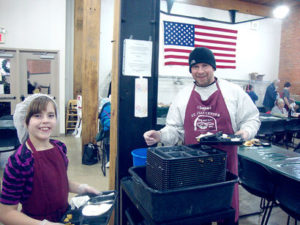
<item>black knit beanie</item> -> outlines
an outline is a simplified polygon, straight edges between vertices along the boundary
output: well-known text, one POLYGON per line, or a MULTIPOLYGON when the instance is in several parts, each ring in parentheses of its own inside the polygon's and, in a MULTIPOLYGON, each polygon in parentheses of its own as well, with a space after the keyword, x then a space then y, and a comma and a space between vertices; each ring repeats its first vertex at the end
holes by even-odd
POLYGON ((190 53, 189 58, 189 70, 191 73, 191 67, 196 64, 201 63, 205 63, 211 65, 216 71, 216 63, 215 58, 211 50, 207 48, 203 47, 197 47, 190 53))

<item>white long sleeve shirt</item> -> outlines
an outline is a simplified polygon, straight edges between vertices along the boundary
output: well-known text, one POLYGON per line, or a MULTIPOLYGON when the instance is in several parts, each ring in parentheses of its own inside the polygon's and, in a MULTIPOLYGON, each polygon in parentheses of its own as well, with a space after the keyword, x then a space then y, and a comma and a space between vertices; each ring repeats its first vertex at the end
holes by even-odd
MULTIPOLYGON (((257 108, 249 96, 242 88, 235 84, 229 82, 225 80, 218 79, 219 86, 229 113, 233 130, 235 132, 239 130, 246 130, 249 134, 249 139, 254 138, 260 126, 259 113, 257 108)), ((161 132, 161 142, 165 145, 170 146, 175 145, 179 140, 183 141, 184 137, 184 122, 186 109, 194 84, 193 84, 180 91, 177 95, 173 100, 168 112, 166 120, 166 126, 160 130, 161 132)), ((215 83, 207 87, 200 87, 196 86, 195 91, 200 95, 202 100, 207 100, 217 89, 216 83, 215 83)))

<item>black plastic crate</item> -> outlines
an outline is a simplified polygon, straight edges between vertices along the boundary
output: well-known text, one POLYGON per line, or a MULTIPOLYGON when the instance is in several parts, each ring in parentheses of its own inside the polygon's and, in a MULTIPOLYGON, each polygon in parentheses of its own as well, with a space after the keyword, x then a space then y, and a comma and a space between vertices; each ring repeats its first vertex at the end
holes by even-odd
POLYGON ((210 213, 230 208, 231 204, 234 184, 238 182, 238 177, 228 172, 226 175, 226 181, 212 184, 201 185, 190 187, 173 189, 171 190, 157 190, 150 187, 145 180, 146 176, 146 166, 142 166, 140 167, 133 167, 129 168, 129 172, 132 176, 134 191, 135 196, 144 209, 154 221, 159 222, 194 216, 204 214, 210 213))
POLYGON ((194 185, 207 184, 224 181, 226 173, 226 160, 227 156, 226 152, 207 146, 190 147, 186 146, 173 146, 171 147, 162 147, 148 148, 147 154, 146 173, 146 179, 151 187, 160 190, 168 190, 176 188, 194 186, 194 185))

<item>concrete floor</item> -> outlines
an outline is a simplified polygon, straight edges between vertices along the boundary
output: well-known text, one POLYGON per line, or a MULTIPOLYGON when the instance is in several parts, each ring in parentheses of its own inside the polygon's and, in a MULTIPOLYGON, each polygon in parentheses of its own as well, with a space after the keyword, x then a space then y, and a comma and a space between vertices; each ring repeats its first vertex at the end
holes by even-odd
MULTIPOLYGON (((57 138, 66 144, 68 149, 69 165, 68 174, 70 179, 77 182, 82 183, 86 183, 100 190, 108 190, 108 182, 109 170, 107 170, 107 175, 105 178, 103 175, 100 167, 100 163, 91 166, 83 165, 81 163, 81 139, 70 136, 65 136, 57 138)), ((240 215, 256 212, 259 210, 260 199, 250 194, 240 186, 240 215)), ((273 209, 268 225, 281 225, 286 224, 287 218, 287 214, 282 211, 278 206, 273 209)), ((256 225, 260 224, 262 216, 253 216, 241 218, 239 222, 240 225, 256 225)), ((0 169, 0 177, 2 181, 3 169, 0 169)), ((294 222, 293 219, 291 224, 294 222)), ((71 198, 73 195, 70 195, 71 198)))

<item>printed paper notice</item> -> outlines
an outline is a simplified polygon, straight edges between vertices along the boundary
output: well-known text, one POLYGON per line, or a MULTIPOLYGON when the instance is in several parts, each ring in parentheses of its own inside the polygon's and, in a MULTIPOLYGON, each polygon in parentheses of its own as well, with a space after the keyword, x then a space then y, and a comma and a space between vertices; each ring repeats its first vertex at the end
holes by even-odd
POLYGON ((136 78, 135 81, 135 105, 134 116, 142 118, 143 117, 147 117, 148 115, 148 80, 145 78, 136 78))
POLYGON ((4 85, 2 84, 0 84, 0 94, 4 94, 4 85))
POLYGON ((123 56, 123 74, 127 76, 140 76, 151 77, 152 52, 152 42, 150 41, 137 40, 129 39, 125 39, 124 41, 123 56))

